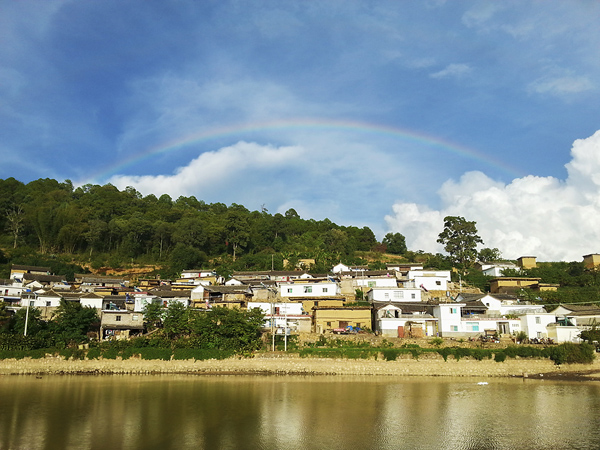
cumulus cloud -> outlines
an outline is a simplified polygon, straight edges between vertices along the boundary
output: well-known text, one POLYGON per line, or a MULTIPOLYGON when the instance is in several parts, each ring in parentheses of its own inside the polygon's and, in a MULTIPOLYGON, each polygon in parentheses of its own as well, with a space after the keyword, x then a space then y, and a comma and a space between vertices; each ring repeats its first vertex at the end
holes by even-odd
POLYGON ((241 141, 234 145, 222 148, 216 151, 205 152, 193 160, 188 165, 178 168, 172 175, 147 175, 139 176, 117 175, 107 181, 121 189, 131 185, 144 194, 154 194, 158 196, 168 192, 173 197, 194 195, 200 193, 210 197, 210 194, 235 185, 239 186, 239 192, 243 192, 244 186, 248 180, 285 165, 286 161, 303 160, 303 149, 299 147, 280 147, 266 146, 241 141))
POLYGON ((533 255, 545 261, 580 260, 584 254, 600 252, 600 148, 600 130, 588 138, 575 141, 571 151, 571 161, 566 165, 568 176, 565 181, 550 177, 527 176, 515 179, 509 184, 494 181, 481 172, 467 172, 458 181, 449 180, 443 184, 439 192, 442 206, 439 210, 430 210, 424 206, 413 203, 396 203, 393 207, 393 214, 385 217, 390 231, 400 232, 406 236, 409 248, 441 253, 442 247, 435 242, 443 227, 443 218, 448 215, 461 216, 476 222, 485 247, 498 247, 506 258, 514 259, 526 255, 533 255))
POLYGON ((468 64, 462 64, 455 63, 447 65, 447 67, 440 71, 430 74, 430 77, 435 79, 450 78, 460 78, 470 73, 472 69, 468 64))

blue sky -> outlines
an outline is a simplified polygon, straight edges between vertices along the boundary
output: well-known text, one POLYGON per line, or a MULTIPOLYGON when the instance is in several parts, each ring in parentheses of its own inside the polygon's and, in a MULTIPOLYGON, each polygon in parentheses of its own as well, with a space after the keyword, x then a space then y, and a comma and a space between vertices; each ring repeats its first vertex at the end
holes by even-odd
POLYGON ((240 203, 252 210, 265 205, 272 214, 294 208, 305 218, 328 218, 337 223, 371 227, 380 238, 389 230, 404 233, 412 250, 440 251, 435 241, 445 215, 462 215, 477 222, 486 246, 498 247, 508 259, 529 253, 544 259, 579 259, 581 255, 600 251, 595 223, 600 214, 595 169, 600 169, 600 145, 593 135, 600 127, 600 3, 593 1, 299 1, 295 2, 267 1, 0 1, 0 8, 0 178, 14 177, 24 182, 43 177, 72 180, 76 184, 110 182, 121 188, 131 185, 146 194, 193 195, 208 202, 240 203))

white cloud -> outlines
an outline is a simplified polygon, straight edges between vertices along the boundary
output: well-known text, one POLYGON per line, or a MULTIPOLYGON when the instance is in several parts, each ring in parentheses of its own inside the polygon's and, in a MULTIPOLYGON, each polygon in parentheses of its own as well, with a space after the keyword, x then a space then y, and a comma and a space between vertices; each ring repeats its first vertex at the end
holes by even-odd
POLYGON ((580 260, 583 255, 600 251, 600 148, 600 130, 589 138, 575 141, 571 150, 572 159, 566 166, 569 175, 565 181, 552 177, 525 176, 506 184, 492 180, 481 172, 467 172, 458 181, 450 180, 443 184, 439 193, 443 205, 438 212, 413 203, 398 203, 393 206, 394 214, 385 217, 390 231, 400 232, 406 236, 409 249, 442 252, 441 246, 435 242, 443 227, 443 218, 448 215, 461 216, 476 222, 485 247, 498 247, 505 257, 512 259, 525 255, 534 255, 543 260, 580 260))
POLYGON ((241 141, 234 145, 210 152, 205 152, 190 162, 187 166, 178 168, 172 175, 160 175, 154 176, 148 175, 138 176, 116 175, 108 181, 120 189, 130 186, 134 187, 145 195, 152 193, 158 196, 167 193, 176 198, 181 195, 189 196, 200 193, 211 197, 214 193, 237 186, 240 193, 243 193, 248 180, 254 179, 257 174, 264 174, 285 165, 288 161, 302 160, 303 154, 303 149, 299 147, 281 147, 265 146, 241 141))
POLYGON ((503 6, 498 2, 478 2, 470 9, 463 14, 462 21, 465 26, 470 27, 478 27, 482 26, 492 18, 503 6))
POLYGON ((454 63, 449 65, 441 71, 434 73, 430 74, 431 78, 439 79, 446 78, 460 78, 466 75, 472 71, 472 68, 466 64, 462 64, 454 63))
POLYGON ((539 94, 550 94, 558 96, 562 96, 579 93, 592 90, 595 86, 590 80, 590 79, 584 76, 563 76, 561 77, 543 77, 536 80, 529 85, 529 90, 539 94))

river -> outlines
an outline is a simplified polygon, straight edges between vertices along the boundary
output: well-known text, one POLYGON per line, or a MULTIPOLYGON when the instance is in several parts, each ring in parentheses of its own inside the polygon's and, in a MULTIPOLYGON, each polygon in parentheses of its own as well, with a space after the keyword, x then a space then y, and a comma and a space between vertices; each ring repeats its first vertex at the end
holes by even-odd
POLYGON ((127 449, 329 449, 587 449, 600 447, 600 383, 487 378, 487 385, 475 378, 303 376, 121 376, 0 376, 0 449, 93 449, 104 450, 127 449))

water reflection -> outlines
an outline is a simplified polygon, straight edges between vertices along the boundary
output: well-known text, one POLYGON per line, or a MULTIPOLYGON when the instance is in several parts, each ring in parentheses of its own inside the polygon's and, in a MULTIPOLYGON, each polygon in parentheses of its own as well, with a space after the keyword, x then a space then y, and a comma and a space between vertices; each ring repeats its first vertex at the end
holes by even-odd
POLYGON ((486 386, 477 385, 476 380, 455 379, 379 378, 357 377, 141 376, 65 377, 0 377, 0 447, 4 449, 251 449, 430 449, 530 449, 593 448, 600 442, 600 385, 596 383, 558 383, 529 380, 493 380, 486 386))

